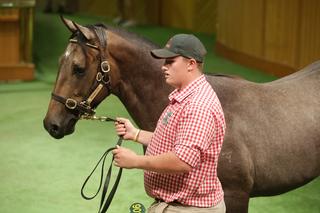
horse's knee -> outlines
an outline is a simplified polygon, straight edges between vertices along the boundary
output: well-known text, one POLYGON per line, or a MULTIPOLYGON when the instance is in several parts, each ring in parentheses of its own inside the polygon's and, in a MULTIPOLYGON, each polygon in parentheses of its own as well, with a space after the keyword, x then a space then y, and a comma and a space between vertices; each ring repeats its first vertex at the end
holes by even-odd
POLYGON ((225 191, 224 200, 225 200, 226 208, 226 213, 246 213, 248 212, 249 198, 250 198, 249 194, 245 192, 235 191, 229 192, 231 191, 225 191))

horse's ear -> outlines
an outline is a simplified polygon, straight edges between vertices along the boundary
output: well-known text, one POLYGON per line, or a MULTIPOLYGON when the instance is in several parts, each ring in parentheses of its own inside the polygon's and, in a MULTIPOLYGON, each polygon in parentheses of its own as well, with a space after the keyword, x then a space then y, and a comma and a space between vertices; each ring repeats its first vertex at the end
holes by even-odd
POLYGON ((73 23, 75 27, 76 27, 79 32, 81 32, 84 37, 88 40, 93 39, 95 36, 93 32, 88 28, 80 25, 74 22, 73 23))
POLYGON ((76 31, 77 31, 77 29, 73 22, 72 21, 65 18, 61 15, 60 16, 60 17, 65 26, 73 33, 76 31))

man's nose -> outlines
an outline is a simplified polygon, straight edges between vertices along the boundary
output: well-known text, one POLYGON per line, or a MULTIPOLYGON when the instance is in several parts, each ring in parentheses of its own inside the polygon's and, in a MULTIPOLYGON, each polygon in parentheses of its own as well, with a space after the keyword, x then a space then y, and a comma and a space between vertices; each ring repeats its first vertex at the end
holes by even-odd
POLYGON ((163 72, 167 71, 168 69, 168 67, 164 65, 161 67, 161 68, 163 72))

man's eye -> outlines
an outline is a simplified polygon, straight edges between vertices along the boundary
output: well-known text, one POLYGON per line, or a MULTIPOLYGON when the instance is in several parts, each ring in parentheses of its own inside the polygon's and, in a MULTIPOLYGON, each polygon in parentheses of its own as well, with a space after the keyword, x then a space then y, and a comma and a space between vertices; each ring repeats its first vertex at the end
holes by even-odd
POLYGON ((165 59, 165 64, 171 64, 175 61, 171 59, 167 59, 166 61, 165 59))
POLYGON ((85 69, 80 67, 76 65, 73 67, 73 74, 74 74, 78 76, 83 76, 85 73, 85 69))

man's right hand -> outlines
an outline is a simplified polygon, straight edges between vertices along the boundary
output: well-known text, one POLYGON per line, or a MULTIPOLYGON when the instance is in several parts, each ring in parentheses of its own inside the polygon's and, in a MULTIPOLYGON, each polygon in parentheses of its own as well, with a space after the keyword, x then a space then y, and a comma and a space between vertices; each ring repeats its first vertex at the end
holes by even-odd
POLYGON ((123 139, 128 140, 134 140, 134 139, 136 135, 139 130, 140 129, 135 128, 129 119, 123 118, 119 117, 121 118, 116 118, 117 122, 115 122, 115 129, 118 135, 123 137, 123 139))

